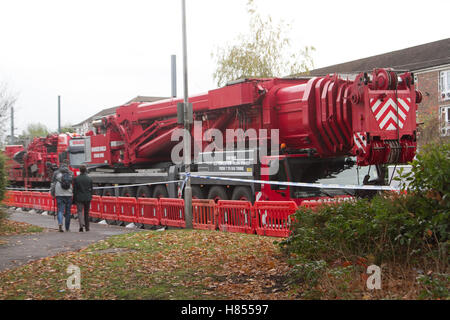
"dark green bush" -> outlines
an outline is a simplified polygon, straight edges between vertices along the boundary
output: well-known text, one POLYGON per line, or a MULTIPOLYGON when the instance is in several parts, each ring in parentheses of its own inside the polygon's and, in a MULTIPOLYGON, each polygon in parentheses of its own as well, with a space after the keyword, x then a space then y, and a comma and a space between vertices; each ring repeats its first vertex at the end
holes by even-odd
POLYGON ((296 222, 292 227, 292 235, 281 244, 288 253, 294 253, 308 259, 315 260, 325 259, 329 261, 342 258, 352 259, 358 257, 374 256, 377 263, 387 260, 408 261, 424 254, 436 257, 445 253, 445 248, 449 233, 449 210, 441 207, 436 199, 419 198, 413 195, 402 195, 398 196, 376 196, 372 200, 362 199, 337 205, 322 206, 316 212, 302 207, 296 214, 296 222))
POLYGON ((436 197, 444 198, 444 201, 449 201, 448 197, 450 197, 450 143, 442 143, 440 144, 432 144, 424 146, 422 151, 417 154, 416 159, 411 163, 412 169, 410 173, 404 175, 404 178, 410 179, 411 182, 407 188, 409 192, 415 192, 419 193, 427 191, 434 192, 436 197))
POLYGON ((450 205, 449 200, 450 149, 448 144, 425 147, 412 164, 412 174, 405 176, 411 181, 407 194, 389 194, 379 195, 370 200, 360 199, 340 204, 323 206, 316 211, 301 207, 296 214, 296 223, 292 225, 292 235, 280 244, 287 253, 293 253, 302 259, 331 261, 344 258, 348 260, 353 258, 373 256, 377 264, 386 261, 420 263, 424 261, 433 262, 439 270, 444 270, 448 267, 447 252, 449 240, 450 205))

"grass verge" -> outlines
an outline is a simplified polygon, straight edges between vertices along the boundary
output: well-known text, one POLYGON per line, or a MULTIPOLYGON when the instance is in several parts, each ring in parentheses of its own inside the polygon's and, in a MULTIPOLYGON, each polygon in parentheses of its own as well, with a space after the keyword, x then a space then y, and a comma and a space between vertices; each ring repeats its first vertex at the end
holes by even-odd
POLYGON ((0 299, 192 299, 295 299, 285 284, 286 280, 284 276, 289 269, 288 264, 281 258, 279 249, 274 243, 273 238, 251 235, 195 230, 169 230, 162 232, 150 231, 114 236, 76 252, 65 253, 39 260, 18 268, 0 273, 0 299), (66 271, 70 264, 80 267, 81 276, 81 290, 71 290, 67 289, 67 279, 71 276, 66 271))
POLYGON ((22 222, 18 222, 7 219, 7 213, 0 208, 0 236, 7 236, 23 234, 29 234, 41 232, 44 230, 43 228, 26 223, 22 222))

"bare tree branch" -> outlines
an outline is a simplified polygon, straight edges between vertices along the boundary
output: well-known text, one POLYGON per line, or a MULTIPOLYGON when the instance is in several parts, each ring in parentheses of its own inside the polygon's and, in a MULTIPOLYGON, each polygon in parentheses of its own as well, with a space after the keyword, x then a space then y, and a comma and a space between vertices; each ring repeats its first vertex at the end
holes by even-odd
POLYGON ((16 95, 15 95, 10 92, 6 83, 0 83, 0 129, 1 127, 0 134, 0 142, 4 142, 5 135, 8 130, 6 129, 7 125, 6 126, 7 122, 10 118, 10 112, 11 108, 15 105, 17 99, 16 95))
POLYGON ((290 75, 306 74, 313 66, 313 61, 311 54, 316 48, 307 46, 302 51, 289 54, 291 43, 290 39, 284 35, 291 26, 282 21, 275 26, 270 16, 264 18, 258 13, 253 0, 247 1, 247 11, 250 16, 250 34, 239 34, 235 44, 229 45, 219 48, 212 56, 217 59, 217 68, 213 76, 219 87, 230 81, 250 77, 260 78, 269 77, 278 77, 290 75))

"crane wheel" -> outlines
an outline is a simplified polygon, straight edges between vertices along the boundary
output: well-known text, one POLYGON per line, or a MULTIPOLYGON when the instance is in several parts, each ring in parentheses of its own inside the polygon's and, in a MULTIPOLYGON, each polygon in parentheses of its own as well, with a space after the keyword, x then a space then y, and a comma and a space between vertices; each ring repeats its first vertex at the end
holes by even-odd
POLYGON ((192 187, 192 199, 205 199, 204 193, 200 186, 195 185, 193 186, 192 187))
POLYGON ((132 187, 124 187, 126 188, 121 188, 120 192, 120 196, 123 197, 136 197, 136 188, 132 187))
POLYGON ((235 187, 235 188, 232 195, 232 200, 250 201, 251 203, 253 198, 251 190, 249 187, 237 186, 239 187, 235 187))
POLYGON ((139 198, 150 198, 152 197, 152 193, 150 188, 147 186, 139 186, 137 190, 136 195, 139 198))
MULTIPOLYGON (((103 190, 101 189, 93 189, 92 193, 93 195, 102 196, 103 194, 103 190)), ((100 186, 96 184, 92 186, 95 188, 100 186)))
POLYGON ((228 196, 224 187, 220 186, 213 186, 209 191, 208 195, 208 199, 212 199, 216 202, 220 200, 228 200, 228 196))
POLYGON ((168 194, 167 189, 165 186, 166 185, 156 185, 155 189, 154 187, 153 198, 168 198, 168 194))
POLYGON ((103 192, 102 191, 102 196, 113 196, 113 197, 115 196, 115 192, 114 188, 106 188, 102 190, 103 192))

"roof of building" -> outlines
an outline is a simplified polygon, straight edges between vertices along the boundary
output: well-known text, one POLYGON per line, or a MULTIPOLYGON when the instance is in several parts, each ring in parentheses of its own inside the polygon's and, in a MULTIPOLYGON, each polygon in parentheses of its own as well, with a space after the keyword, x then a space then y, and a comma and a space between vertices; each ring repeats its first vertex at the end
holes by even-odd
POLYGON ((125 105, 130 103, 137 102, 154 102, 159 100, 168 99, 168 97, 156 97, 142 96, 138 96, 125 103, 125 105))
POLYGON ((388 67, 400 70, 416 71, 442 65, 450 64, 450 38, 445 39, 387 53, 347 62, 317 69, 310 71, 310 75, 317 76, 333 73, 339 73, 344 74, 357 73, 365 71, 370 71, 375 68, 379 68, 388 67))
MULTIPOLYGON (((121 106, 117 106, 108 108, 102 110, 90 117, 84 120, 79 123, 72 126, 72 127, 76 127, 81 125, 84 123, 93 121, 93 120, 101 118, 115 113, 116 109, 120 107, 121 106)), ((123 104, 124 105, 126 105, 135 102, 152 102, 164 99, 167 99, 167 97, 158 97, 142 96, 138 96, 123 104)))

